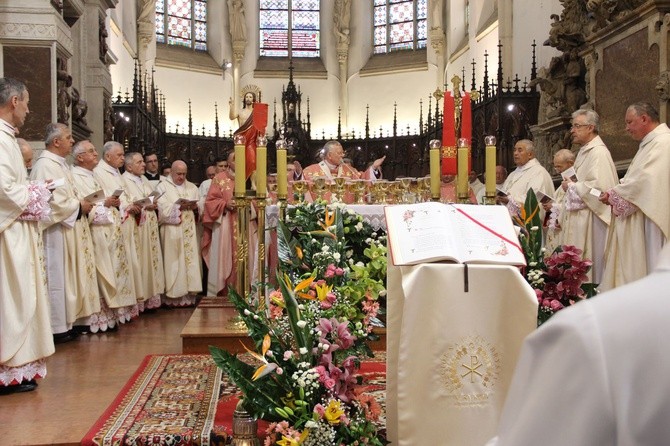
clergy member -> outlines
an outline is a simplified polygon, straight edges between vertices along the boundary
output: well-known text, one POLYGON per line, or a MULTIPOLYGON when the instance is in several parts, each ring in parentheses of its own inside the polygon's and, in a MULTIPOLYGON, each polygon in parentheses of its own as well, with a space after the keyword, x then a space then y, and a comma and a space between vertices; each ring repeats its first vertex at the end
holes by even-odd
POLYGON ((207 289, 207 295, 226 295, 229 286, 235 286, 235 279, 236 275, 235 240, 236 213, 234 199, 235 161, 234 151, 227 158, 228 169, 218 173, 214 178, 205 201, 202 222, 203 220, 204 232, 202 242, 202 256, 209 269, 207 289))
POLYGON ((145 167, 145 171, 144 175, 148 180, 152 189, 155 189, 160 181, 165 181, 166 177, 160 174, 159 171, 158 159, 157 154, 153 153, 149 153, 144 155, 145 167))
POLYGON ((37 221, 48 216, 48 201, 50 194, 43 183, 28 184, 26 170, 14 129, 22 127, 29 112, 29 93, 23 83, 10 78, 0 78, 0 171, 0 395, 34 390, 37 386, 36 379, 45 377, 47 372, 45 358, 55 352, 51 330, 42 243, 37 221))
MULTIPOLYGON (((553 253, 555 249, 565 243, 562 238, 565 213, 565 201, 566 195, 563 188, 560 184, 556 189, 551 197, 554 199, 539 200, 545 212, 545 217, 543 222, 543 226, 545 231, 545 246, 547 254, 553 253)), ((574 165, 575 156, 569 149, 561 149, 555 153, 553 160, 553 165, 556 172, 560 174, 574 165)))
POLYGON ((521 209, 524 205, 528 191, 531 187, 535 192, 540 191, 550 196, 554 191, 553 182, 550 175, 547 171, 538 161, 535 157, 535 150, 533 142, 527 139, 523 139, 516 142, 514 147, 513 158, 517 168, 509 174, 503 186, 508 196, 498 196, 498 202, 507 205, 511 215, 519 215, 521 209))
POLYGON ((107 234, 106 239, 109 247, 116 276, 115 294, 107 296, 106 300, 114 302, 109 306, 114 309, 118 323, 126 323, 138 315, 136 285, 136 273, 130 269, 132 251, 124 239, 121 228, 122 216, 120 209, 127 201, 125 197, 125 184, 119 171, 124 162, 124 148, 119 142, 109 141, 103 144, 102 159, 93 170, 96 178, 103 190, 106 197, 114 196, 118 198, 118 207, 113 206, 108 208, 112 216, 113 224, 103 225, 107 234))
POLYGON ((639 148, 619 184, 601 194, 601 201, 611 206, 613 213, 605 257, 605 266, 601 289, 606 290, 640 279, 653 270, 659 253, 670 233, 670 141, 670 130, 665 123, 660 124, 658 112, 648 103, 640 102, 629 106, 625 114, 626 130, 633 139, 640 142, 639 148))
POLYGON ((483 203, 483 198, 485 194, 485 186, 479 179, 476 172, 473 169, 469 174, 468 178, 469 186, 476 198, 476 203, 483 203))
POLYGON ((156 190, 163 194, 158 200, 159 222, 164 259, 165 283, 166 288, 164 304, 171 306, 180 306, 191 305, 195 303, 195 294, 202 291, 199 241, 196 235, 196 214, 199 195, 197 187, 192 183, 186 180, 187 166, 183 161, 178 160, 172 163, 170 175, 166 181, 159 184, 156 190))
POLYGON ((615 186, 618 180, 615 166, 609 151, 599 134, 599 118, 595 110, 579 110, 573 112, 571 132, 573 143, 581 145, 574 164, 577 181, 564 180, 560 188, 566 193, 564 222, 562 231, 563 244, 573 245, 583 251, 583 257, 593 261, 592 269, 588 273, 591 282, 600 283, 604 266, 604 255, 611 214, 608 206, 600 202, 597 195, 601 191, 606 191, 615 186))
POLYGON ((30 175, 33 180, 52 180, 60 182, 53 191, 51 222, 45 223, 44 236, 49 298, 51 306, 51 318, 54 341, 58 343, 73 340, 77 335, 71 331, 75 321, 100 311, 92 241, 87 216, 93 205, 84 196, 78 194, 70 168, 64 157, 70 156, 74 142, 71 131, 66 125, 59 123, 48 125, 46 129, 45 149, 35 163, 30 175))
POLYGON ((337 141, 332 140, 327 142, 323 148, 323 160, 319 163, 308 166, 302 171, 303 178, 308 181, 312 181, 316 178, 320 177, 324 177, 331 180, 337 177, 345 177, 351 179, 365 179, 372 180, 381 177, 380 167, 384 161, 385 156, 374 161, 370 168, 364 172, 360 172, 348 164, 343 163, 344 154, 344 150, 341 144, 337 141))
MULTIPOLYGON (((137 152, 130 152, 125 154, 125 171, 122 176, 125 182, 125 191, 136 212, 132 213, 125 223, 131 230, 134 239, 137 256, 141 273, 140 294, 143 298, 144 309, 158 309, 161 305, 161 295, 165 290, 164 269, 162 251, 160 243, 158 222, 156 214, 157 206, 154 202, 152 194, 153 189, 144 175, 145 164, 142 155, 137 152)), ((126 238, 127 244, 130 239, 126 238)))
MULTIPOLYGON (((109 208, 119 205, 119 198, 114 196, 104 197, 103 191, 103 199, 95 202, 88 216, 94 251, 94 259, 100 303, 100 311, 78 321, 80 327, 87 327, 90 333, 104 332, 118 328, 116 315, 112 308, 113 302, 109 297, 115 294, 115 271, 112 260, 113 251, 109 249, 108 233, 104 226, 113 224, 113 218, 109 208)), ((75 144, 72 151, 74 162, 72 173, 76 189, 80 195, 88 196, 102 190, 92 171, 98 163, 98 152, 92 143, 86 139, 75 144)))

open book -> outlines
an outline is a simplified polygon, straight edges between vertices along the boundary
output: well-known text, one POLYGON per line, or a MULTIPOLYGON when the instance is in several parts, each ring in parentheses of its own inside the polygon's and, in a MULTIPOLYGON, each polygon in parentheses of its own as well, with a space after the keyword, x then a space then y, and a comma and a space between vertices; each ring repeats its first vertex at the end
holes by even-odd
POLYGON ((553 197, 542 192, 538 190, 536 193, 536 196, 539 202, 544 204, 555 200, 554 199, 553 197))
POLYGON ((489 206, 446 204, 432 202, 414 204, 387 206, 385 210, 389 248, 393 265, 409 265, 443 260, 461 263, 468 263, 526 265, 525 258, 516 234, 507 208, 503 206, 489 206))
POLYGON ((569 180, 573 182, 577 182, 578 180, 576 173, 576 171, 574 167, 570 167, 561 173, 562 178, 565 180, 569 180))

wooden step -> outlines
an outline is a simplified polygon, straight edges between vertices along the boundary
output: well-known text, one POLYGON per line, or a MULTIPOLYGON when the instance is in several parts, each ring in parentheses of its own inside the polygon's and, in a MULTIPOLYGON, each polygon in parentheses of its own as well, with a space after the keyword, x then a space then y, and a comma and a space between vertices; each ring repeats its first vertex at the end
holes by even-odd
MULTIPOLYGON (((233 353, 243 353, 245 350, 242 343, 253 350, 253 344, 247 334, 246 328, 239 318, 236 310, 227 300, 220 298, 204 298, 198 306, 181 332, 182 344, 182 354, 196 354, 209 353, 209 345, 215 346, 233 353)), ((377 329, 373 332, 379 336, 379 340, 370 342, 370 349, 378 351, 386 351, 386 328, 377 329)))

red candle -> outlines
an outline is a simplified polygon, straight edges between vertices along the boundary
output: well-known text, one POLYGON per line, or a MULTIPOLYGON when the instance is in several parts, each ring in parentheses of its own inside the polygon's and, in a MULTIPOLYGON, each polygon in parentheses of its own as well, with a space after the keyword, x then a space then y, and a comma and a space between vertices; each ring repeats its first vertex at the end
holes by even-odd
POLYGON ((444 104, 442 151, 442 160, 441 164, 442 168, 442 175, 455 175, 457 170, 456 157, 455 113, 455 107, 454 98, 450 91, 445 91, 444 104))
POLYGON ((461 131, 460 138, 466 138, 468 142, 468 172, 472 171, 472 158, 471 154, 472 140, 472 116, 470 95, 466 92, 462 99, 461 122, 461 131))

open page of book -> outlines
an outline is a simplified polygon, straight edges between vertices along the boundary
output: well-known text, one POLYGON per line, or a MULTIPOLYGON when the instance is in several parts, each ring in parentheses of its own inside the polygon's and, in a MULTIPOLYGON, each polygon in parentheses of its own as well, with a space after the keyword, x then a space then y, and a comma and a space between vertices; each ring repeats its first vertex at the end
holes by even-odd
POLYGON ((466 263, 484 263, 522 265, 526 264, 525 258, 517 236, 508 209, 503 206, 490 206, 453 204, 449 206, 455 210, 455 215, 452 222, 454 236, 458 237, 461 262, 466 263))
POLYGON ((434 202, 406 205, 386 206, 384 210, 386 220, 388 242, 393 264, 398 265, 408 265, 429 262, 439 260, 450 260, 456 262, 460 262, 458 255, 458 247, 455 243, 455 238, 449 236, 448 214, 452 211, 443 204, 434 202))
POLYGON ((484 263, 525 265, 525 259, 521 249, 507 209, 502 206, 455 205, 432 202, 407 205, 386 206, 385 210, 389 248, 393 264, 398 265, 407 265, 444 260, 466 263, 484 263))

